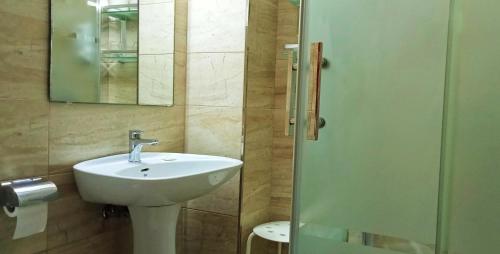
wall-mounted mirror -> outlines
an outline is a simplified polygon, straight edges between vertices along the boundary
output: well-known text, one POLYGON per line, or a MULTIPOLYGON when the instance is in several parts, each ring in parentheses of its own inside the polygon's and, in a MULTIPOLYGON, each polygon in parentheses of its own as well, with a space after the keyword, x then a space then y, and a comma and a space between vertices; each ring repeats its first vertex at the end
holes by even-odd
POLYGON ((174 68, 175 0, 51 0, 51 38, 52 42, 51 55, 50 96, 51 101, 93 103, 129 104, 173 106, 174 68))

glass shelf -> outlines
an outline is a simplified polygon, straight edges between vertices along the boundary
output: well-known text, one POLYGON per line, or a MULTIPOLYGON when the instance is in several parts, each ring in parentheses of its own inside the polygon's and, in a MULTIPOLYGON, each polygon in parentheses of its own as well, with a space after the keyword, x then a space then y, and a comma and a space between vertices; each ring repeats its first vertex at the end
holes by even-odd
POLYGON ((117 62, 122 63, 131 63, 136 62, 138 61, 137 52, 138 51, 132 50, 104 50, 102 51, 101 52, 101 61, 105 63, 113 63, 117 62))
POLYGON ((105 6, 103 7, 101 12, 103 15, 107 15, 113 17, 123 20, 137 19, 138 15, 138 5, 136 4, 127 4, 125 5, 113 5, 105 6))

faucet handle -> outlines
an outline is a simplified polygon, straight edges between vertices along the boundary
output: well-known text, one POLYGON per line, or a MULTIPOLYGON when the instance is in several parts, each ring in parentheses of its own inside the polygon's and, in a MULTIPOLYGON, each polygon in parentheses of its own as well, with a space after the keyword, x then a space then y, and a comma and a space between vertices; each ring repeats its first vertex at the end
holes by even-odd
POLYGON ((145 133, 141 130, 129 130, 129 139, 139 139, 141 138, 141 134, 145 133))

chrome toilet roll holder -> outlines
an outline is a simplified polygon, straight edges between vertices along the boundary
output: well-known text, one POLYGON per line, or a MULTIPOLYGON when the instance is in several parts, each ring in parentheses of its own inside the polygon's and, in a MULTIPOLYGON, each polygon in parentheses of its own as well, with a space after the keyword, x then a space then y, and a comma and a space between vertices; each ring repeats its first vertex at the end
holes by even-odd
POLYGON ((16 207, 22 207, 39 204, 57 199, 58 195, 58 191, 57 187, 53 182, 45 180, 41 178, 29 178, 25 179, 21 179, 3 182, 0 183, 0 206, 4 206, 10 212, 14 211, 16 207))

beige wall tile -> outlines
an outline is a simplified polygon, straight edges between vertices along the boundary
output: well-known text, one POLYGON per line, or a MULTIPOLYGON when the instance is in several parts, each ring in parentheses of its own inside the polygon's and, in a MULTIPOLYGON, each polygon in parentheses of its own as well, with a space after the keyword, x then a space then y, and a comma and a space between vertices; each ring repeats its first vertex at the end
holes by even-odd
MULTIPOLYGON (((186 135, 186 152, 191 153, 205 154, 223 156, 239 159, 241 158, 242 114, 242 108, 197 106, 188 106, 187 110, 186 135)), ((237 216, 239 209, 239 196, 240 180, 239 174, 217 189, 210 193, 187 203, 187 207, 205 211, 208 211, 237 216)))
MULTIPOLYGON (((70 251, 79 251, 75 253, 83 251, 82 249, 76 250, 69 246, 75 245, 80 247, 88 243, 80 243, 80 241, 99 236, 103 237, 111 232, 116 232, 116 237, 121 239, 125 242, 131 240, 129 234, 123 234, 123 230, 130 230, 131 224, 129 220, 124 218, 120 219, 112 218, 104 220, 101 215, 101 211, 102 205, 94 204, 83 201, 78 192, 74 178, 73 173, 57 174, 49 176, 49 180, 53 181, 58 187, 60 197, 55 201, 49 203, 49 215, 47 229, 47 234, 48 250, 61 248, 70 251)), ((118 247, 116 241, 114 248, 118 247)), ((54 252, 57 253, 66 253, 64 252, 54 252)))
MULTIPOLYGON (((246 10, 247 0, 189 0, 189 22, 187 51, 188 55, 187 89, 186 132, 186 152, 224 156, 241 159, 242 147, 244 73, 245 62, 244 58, 246 10)), ((184 223, 187 228, 192 228, 186 232, 185 253, 236 253, 238 223, 237 218, 239 207, 239 197, 240 181, 238 175, 212 193, 186 203, 187 207, 196 209, 198 216, 194 216, 192 212, 187 213, 184 223), (235 240, 230 244, 230 248, 219 243, 220 239, 215 239, 215 245, 209 244, 210 236, 206 236, 198 242, 190 239, 199 232, 210 232, 211 223, 197 222, 200 217, 215 217, 225 218, 223 214, 228 214, 227 218, 232 218, 236 221, 226 226, 225 231, 236 232, 231 235, 235 240), (197 225, 196 231, 192 229, 193 225, 197 225)), ((185 211, 195 211, 189 209, 185 211)))
POLYGON ((50 141, 49 172, 54 173, 71 171, 73 165, 81 161, 106 155, 128 152, 128 129, 140 129, 144 131, 144 137, 156 138, 160 140, 160 145, 144 148, 145 151, 182 152, 184 148, 184 107, 178 107, 171 108, 159 107, 103 105, 61 104, 51 104, 50 124, 50 141))
POLYGON ((243 101, 244 67, 244 53, 188 53, 187 100, 188 105, 209 106, 220 106, 243 107, 243 101))
POLYGON ((124 229, 117 231, 104 232, 104 233, 91 236, 88 238, 55 248, 47 251, 48 254, 90 254, 88 253, 97 254, 108 254, 112 253, 127 254, 132 254, 133 250, 129 244, 131 240, 124 241, 121 236, 122 235, 130 234, 129 230, 124 229))
POLYGON ((139 58, 139 105, 170 105, 173 103, 174 77, 174 54, 165 54, 163 55, 140 55, 139 58))
POLYGON ((273 123, 274 127, 273 148, 272 175, 272 194, 273 202, 271 202, 272 210, 272 218, 289 219, 291 212, 291 204, 293 184, 293 137, 284 135, 283 121, 284 117, 284 109, 275 109, 273 112, 273 123))
MULTIPOLYGON (((48 79, 48 67, 45 65, 48 60, 47 55, 43 54, 47 51, 46 39, 42 39, 4 45, 5 41, 0 41, 0 53, 2 57, 2 61, 0 61, 0 88, 0 99, 33 100, 46 101, 48 97, 48 93, 46 83, 48 79)), ((0 16, 3 14, 0 11, 0 16)))
MULTIPOLYGON (((287 0, 278 0, 278 21, 277 34, 278 44, 294 43, 298 43, 298 36, 299 14, 299 8, 292 4, 287 0)), ((278 48, 281 49, 283 45, 277 45, 278 48)))
POLYGON ((175 6, 174 1, 170 0, 171 1, 139 1, 140 8, 139 9, 140 14, 139 17, 139 39, 140 37, 139 50, 139 54, 170 54, 174 53, 174 35, 175 13, 175 6))
POLYGON ((293 138, 284 136, 284 126, 283 128, 286 88, 287 76, 287 52, 283 50, 285 44, 297 43, 298 39, 298 8, 291 4, 286 0, 279 0, 278 9, 277 39, 276 52, 276 73, 274 93, 274 101, 273 124, 274 128, 273 147, 272 175, 271 210, 271 218, 274 220, 289 220, 291 213, 291 207, 293 183, 293 138))
MULTIPOLYGON (((243 171, 241 225, 241 247, 245 248, 246 238, 254 226, 272 220, 289 218, 291 197, 292 167, 291 167, 293 138, 284 137, 283 121, 286 78, 287 59, 283 48, 285 43, 293 43, 297 41, 297 26, 298 9, 285 0, 256 0, 251 2, 251 7, 247 43, 247 72, 246 105, 245 167, 243 171), (268 137, 269 143, 259 148, 259 143, 265 142, 262 137, 268 137), (279 110, 271 110, 275 107, 279 110), (273 57, 269 58, 270 53, 273 57)), ((275 245, 256 242, 254 248, 259 253, 272 253, 276 252, 275 245)))
POLYGON ((173 101, 175 106, 184 106, 186 103, 186 93, 187 85, 186 87, 187 77, 187 53, 183 52, 176 52, 174 55, 174 83, 174 96, 173 101))
POLYGON ((188 209, 186 211, 186 219, 184 243, 184 254, 237 254, 238 217, 217 214, 188 209))
POLYGON ((274 97, 275 69, 276 61, 275 57, 270 57, 276 55, 276 37, 277 15, 277 0, 258 0, 254 1, 250 1, 250 14, 247 41, 247 70, 246 77, 247 81, 246 88, 246 107, 259 107, 272 108, 274 97))
MULTIPOLYGON (((47 51, 48 47, 48 1, 28 1, 6 0, 0 6, 0 53, 2 57, 0 64, 0 126, 1 132, 0 137, 3 141, 0 147, 0 152, 5 155, 0 158, 0 180, 33 176, 46 176, 48 172, 48 118, 49 106, 47 101, 48 59, 47 51)), ((0 216, 0 253, 25 254, 39 253, 45 250, 47 245, 47 232, 12 241, 16 220, 8 217, 2 212, 0 216)))
POLYGON ((174 77, 174 105, 185 105, 186 97, 186 91, 187 60, 187 24, 188 16, 187 12, 188 8, 188 0, 175 0, 175 35, 174 42, 175 40, 174 69, 175 74, 174 77))
POLYGON ((47 88, 48 72, 48 54, 47 56, 49 31, 48 24, 48 1, 40 0, 35 0, 31 1, 27 0, 4 0, 0 7, 0 54, 3 58, 0 62, 0 99, 20 99, 45 100, 48 96, 47 88))
POLYGON ((191 153, 225 156, 238 159, 241 157, 242 116, 242 108, 222 107, 192 106, 188 106, 186 110, 187 117, 186 128, 186 152, 191 153))
POLYGON ((0 138, 2 141, 0 144, 0 170, 0 180, 33 176, 46 176, 48 173, 48 118, 49 106, 47 102, 37 101, 22 101, 0 100, 0 138))
POLYGON ((274 108, 284 108, 285 105, 287 65, 287 51, 284 50, 284 45, 298 43, 298 31, 299 13, 299 9, 287 0, 279 0, 278 9, 277 39, 276 48, 276 72, 275 95, 274 108))
POLYGON ((245 147, 244 154, 245 164, 244 166, 246 170, 266 170, 270 172, 270 168, 272 159, 273 124, 273 111, 269 109, 250 108, 246 110, 245 121, 245 147))
MULTIPOLYGON (((272 110, 268 109, 254 108, 247 108, 246 113, 244 164, 242 182, 242 192, 240 225, 242 234, 240 239, 242 248, 246 245, 246 240, 252 228, 262 223, 268 222, 270 217, 271 186, 272 174, 271 168, 272 164, 273 117, 272 110)), ((256 243, 257 248, 265 248, 256 243)))
POLYGON ((293 164, 293 139, 290 137, 274 137, 273 142, 273 197, 284 197, 291 198, 292 185, 293 179, 293 172, 292 168, 293 164))
POLYGON ((187 48, 188 26, 188 0, 175 0, 175 14, 176 12, 175 21, 175 36, 174 40, 175 40, 174 44, 176 53, 178 52, 187 53, 187 48))
MULTIPOLYGON (((277 59, 276 62, 276 75, 274 92, 274 108, 279 109, 284 109, 286 106, 286 94, 287 76, 288 60, 281 59, 277 59)), ((278 52, 282 52, 282 53, 286 52, 286 56, 288 57, 288 52, 286 51, 281 50, 278 52)))
POLYGON ((190 0, 188 14, 189 18, 188 39, 188 51, 197 53, 206 52, 243 52, 245 44, 245 31, 247 7, 246 9, 247 0, 190 0))

